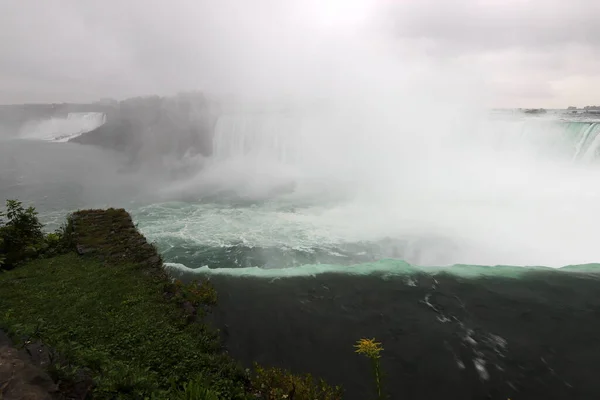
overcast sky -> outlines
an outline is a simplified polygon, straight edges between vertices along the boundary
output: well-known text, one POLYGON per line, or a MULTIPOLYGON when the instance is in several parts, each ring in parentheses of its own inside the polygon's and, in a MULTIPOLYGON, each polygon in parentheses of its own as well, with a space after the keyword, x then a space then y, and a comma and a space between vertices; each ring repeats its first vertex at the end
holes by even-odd
MULTIPOLYGON (((600 0, 196 0, 0 0, 0 103, 86 101, 107 97, 123 98, 127 96, 195 90, 235 93, 257 93, 269 89, 271 93, 310 93, 316 88, 333 87, 332 82, 350 82, 360 75, 367 82, 374 76, 380 80, 409 78, 417 70, 423 71, 420 79, 440 77, 451 80, 466 79, 465 87, 483 96, 490 107, 563 107, 600 103, 600 30, 596 20, 600 12, 600 0)), ((461 90, 457 83, 452 90, 461 90)))

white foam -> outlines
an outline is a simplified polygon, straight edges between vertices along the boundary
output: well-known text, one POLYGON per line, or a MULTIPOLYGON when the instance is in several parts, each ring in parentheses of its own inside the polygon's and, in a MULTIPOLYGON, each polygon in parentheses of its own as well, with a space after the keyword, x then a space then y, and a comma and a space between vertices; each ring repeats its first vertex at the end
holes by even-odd
POLYGON ((392 275, 404 275, 417 272, 419 269, 403 261, 397 260, 387 260, 387 262, 380 262, 364 264, 357 266, 325 265, 327 264, 313 265, 306 265, 290 268, 274 268, 270 269, 257 267, 237 268, 210 268, 207 266, 195 269, 191 269, 180 263, 165 263, 166 268, 186 273, 209 275, 218 275, 244 277, 251 277, 275 279, 282 278, 307 277, 330 273, 349 275, 358 275, 362 276, 375 274, 392 275))
MULTIPOLYGON (((434 276, 440 273, 446 273, 467 278, 474 278, 486 276, 495 277, 513 278, 517 279, 532 270, 560 273, 581 273, 585 268, 580 269, 540 267, 498 266, 482 266, 476 265, 466 266, 460 265, 444 267, 423 267, 412 265, 401 260, 394 260, 388 259, 375 262, 352 265, 308 264, 300 266, 287 268, 265 268, 255 267, 233 268, 211 268, 206 265, 199 268, 190 268, 180 263, 165 263, 165 268, 187 274, 261 278, 272 279, 284 278, 313 277, 323 274, 338 274, 360 276, 379 275, 384 278, 395 276, 408 276, 418 273, 426 273, 434 276)), ((600 272, 597 265, 590 265, 586 272, 596 274, 600 272)), ((416 283, 410 278, 405 280, 405 286, 415 287, 416 283)), ((428 297, 423 302, 428 305, 428 297)))

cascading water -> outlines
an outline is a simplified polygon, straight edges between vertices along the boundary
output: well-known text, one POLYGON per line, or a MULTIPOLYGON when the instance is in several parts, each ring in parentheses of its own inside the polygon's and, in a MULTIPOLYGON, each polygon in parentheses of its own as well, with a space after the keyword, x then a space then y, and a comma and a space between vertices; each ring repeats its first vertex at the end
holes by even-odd
POLYGON ((580 138, 576 148, 575 159, 582 159, 585 161, 595 160, 599 153, 600 147, 600 138, 599 134, 600 130, 600 123, 587 123, 588 126, 579 126, 579 124, 587 124, 585 123, 577 123, 577 131, 580 138))
MULTIPOLYGON (((317 135, 307 137, 302 128, 308 123, 298 116, 262 113, 254 114, 230 115, 221 116, 216 125, 213 143, 213 158, 220 161, 248 157, 274 161, 284 164, 298 163, 311 149, 303 144, 312 141, 311 146, 323 146, 317 135)), ((590 162, 597 158, 600 151, 600 123, 589 121, 565 121, 521 118, 523 119, 486 121, 475 134, 475 141, 483 142, 487 141, 496 150, 526 151, 531 157, 546 157, 570 159, 574 161, 590 162)), ((344 147, 339 142, 337 147, 344 147)))
POLYGON ((531 159, 542 158, 554 160, 570 160, 576 162, 591 162, 597 157, 600 145, 600 139, 597 135, 600 131, 600 123, 592 121, 565 121, 553 119, 512 118, 514 119, 497 119, 490 121, 485 121, 473 134, 468 136, 470 142, 485 146, 500 153, 505 152, 517 152, 531 159))
POLYGON ((69 113, 65 118, 55 117, 49 119, 27 123, 20 130, 19 137, 24 139, 41 140, 56 142, 66 142, 85 133, 92 131, 102 125, 106 122, 106 114, 97 112, 87 112, 83 113, 69 113))
POLYGON ((277 162, 286 163, 294 161, 291 152, 295 150, 295 146, 291 141, 298 136, 299 121, 285 115, 272 117, 260 115, 245 116, 225 115, 218 120, 215 129, 213 143, 213 157, 220 161, 237 158, 251 157, 258 158, 270 158, 277 162))
POLYGON ((551 122, 541 126, 539 122, 535 121, 527 121, 523 128, 523 135, 526 139, 530 135, 535 139, 534 145, 538 146, 538 152, 547 151, 551 156, 562 155, 570 158, 575 161, 590 162, 596 158, 599 149, 600 143, 598 136, 600 129, 600 124, 596 122, 551 122))

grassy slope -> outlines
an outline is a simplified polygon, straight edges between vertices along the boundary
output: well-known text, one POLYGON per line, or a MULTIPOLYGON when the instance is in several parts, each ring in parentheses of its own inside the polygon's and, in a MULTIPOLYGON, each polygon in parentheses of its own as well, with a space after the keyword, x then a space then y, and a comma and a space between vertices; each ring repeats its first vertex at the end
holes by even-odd
POLYGON ((210 386, 221 391, 225 398, 242 397, 244 377, 229 358, 219 353, 219 341, 202 324, 187 324, 181 309, 172 302, 164 301, 163 292, 164 280, 157 275, 141 273, 135 264, 110 265, 89 257, 80 257, 73 253, 52 258, 34 261, 12 271, 0 274, 0 322, 4 328, 21 337, 32 335, 48 344, 76 366, 89 368, 96 383, 95 398, 142 398, 170 388, 173 383, 180 384, 202 373, 209 381, 210 386))
POLYGON ((30 340, 42 342, 58 354, 48 368, 55 379, 60 381, 63 394, 85 393, 90 375, 95 385, 93 395, 94 399, 184 399, 188 400, 251 399, 340 400, 341 389, 307 375, 294 375, 287 371, 257 366, 251 371, 244 371, 222 351, 218 335, 201 322, 190 323, 217 299, 210 283, 190 286, 170 283, 155 248, 137 231, 128 213, 122 209, 103 210, 85 210, 74 213, 64 231, 64 247, 78 250, 64 255, 35 260, 7 272, 0 272, 0 327, 27 344, 30 340))

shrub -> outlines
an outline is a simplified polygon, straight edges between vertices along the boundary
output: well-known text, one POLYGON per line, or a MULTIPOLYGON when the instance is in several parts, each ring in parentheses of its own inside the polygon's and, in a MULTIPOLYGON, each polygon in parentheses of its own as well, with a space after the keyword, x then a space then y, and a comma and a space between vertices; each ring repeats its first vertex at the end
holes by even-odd
POLYGON ((208 389, 203 385, 202 381, 197 380, 193 380, 188 383, 184 383, 183 387, 183 391, 179 394, 178 399, 183 400, 220 400, 219 396, 214 392, 208 389))
POLYGON ((0 212, 0 255, 3 259, 2 267, 5 269, 12 269, 20 263, 29 259, 36 257, 45 247, 44 235, 42 231, 43 226, 38 219, 36 210, 32 207, 24 208, 21 202, 14 200, 7 200, 6 205, 6 213, 0 212))
POLYGON ((285 399, 304 400, 340 400, 342 397, 342 390, 340 386, 333 387, 329 385, 322 379, 316 380, 309 374, 303 375, 295 375, 288 371, 277 368, 265 368, 255 364, 254 373, 251 379, 251 385, 255 398, 265 400, 285 399))
POLYGON ((71 220, 69 217, 67 223, 62 225, 52 233, 47 234, 44 239, 44 243, 42 249, 42 255, 46 257, 51 257, 57 255, 63 254, 71 250, 75 247, 73 240, 72 233, 73 228, 71 220))
POLYGON ((174 282, 165 284, 164 288, 164 292, 168 294, 172 301, 173 301, 180 305, 188 303, 192 306, 202 315, 207 312, 210 306, 214 306, 217 302, 217 294, 215 288, 208 280, 205 279, 200 281, 196 280, 186 284, 179 280, 175 280, 174 282))
MULTIPOLYGON (((170 400, 221 400, 235 398, 244 398, 246 397, 242 389, 234 390, 232 391, 233 385, 228 385, 231 387, 220 388, 218 387, 224 385, 215 385, 214 380, 208 379, 202 375, 198 375, 198 376, 185 383, 178 389, 171 390, 166 397, 170 400)), ((226 387, 228 382, 229 381, 224 380, 226 387)))
POLYGON ((37 212, 34 207, 24 208, 21 202, 16 200, 6 200, 6 213, 0 212, 0 269, 11 269, 28 260, 42 256, 49 257, 67 252, 72 247, 71 236, 71 223, 64 225, 52 233, 45 235, 42 230, 43 224, 39 221, 37 212))

